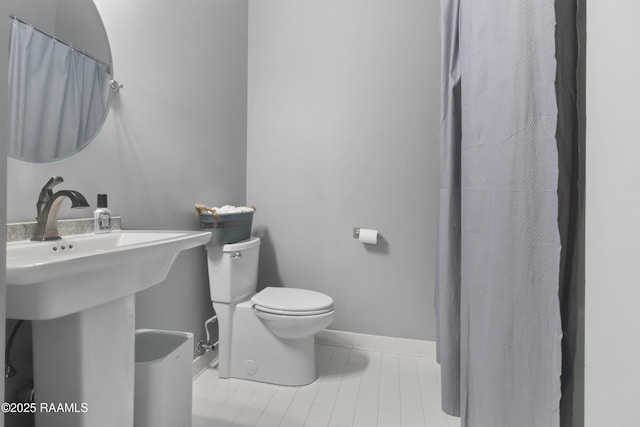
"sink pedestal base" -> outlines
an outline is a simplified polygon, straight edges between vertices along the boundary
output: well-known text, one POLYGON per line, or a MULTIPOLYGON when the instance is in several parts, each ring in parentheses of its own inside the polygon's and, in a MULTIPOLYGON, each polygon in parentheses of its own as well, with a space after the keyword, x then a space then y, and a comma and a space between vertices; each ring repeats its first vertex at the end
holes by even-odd
POLYGON ((135 299, 133 294, 114 301, 73 314, 50 320, 33 322, 34 386, 37 409, 35 416, 35 427, 132 427, 134 418, 134 403, 135 299))

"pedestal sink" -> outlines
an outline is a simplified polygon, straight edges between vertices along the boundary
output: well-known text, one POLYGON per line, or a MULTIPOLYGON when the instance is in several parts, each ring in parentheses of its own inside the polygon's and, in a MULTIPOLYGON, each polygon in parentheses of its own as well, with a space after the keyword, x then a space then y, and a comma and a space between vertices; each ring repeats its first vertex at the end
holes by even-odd
POLYGON ((87 234, 66 237, 61 240, 46 242, 12 242, 7 244, 7 318, 32 320, 36 409, 36 427, 133 427, 134 332, 134 294, 163 281, 180 251, 205 244, 210 240, 210 232, 166 231, 115 231, 104 235, 87 234))

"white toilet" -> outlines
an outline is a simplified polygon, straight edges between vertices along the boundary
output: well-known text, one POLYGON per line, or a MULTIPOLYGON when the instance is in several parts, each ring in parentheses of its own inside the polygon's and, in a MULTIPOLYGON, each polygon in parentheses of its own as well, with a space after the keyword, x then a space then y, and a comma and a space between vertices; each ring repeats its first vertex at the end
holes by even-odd
POLYGON ((213 306, 218 318, 219 332, 219 377, 224 378, 233 377, 283 385, 297 386, 312 383, 317 377, 315 359, 315 344, 314 335, 328 326, 334 318, 333 298, 321 293, 304 289, 267 287, 256 294, 260 238, 254 237, 241 242, 219 246, 207 246, 210 292, 213 306))

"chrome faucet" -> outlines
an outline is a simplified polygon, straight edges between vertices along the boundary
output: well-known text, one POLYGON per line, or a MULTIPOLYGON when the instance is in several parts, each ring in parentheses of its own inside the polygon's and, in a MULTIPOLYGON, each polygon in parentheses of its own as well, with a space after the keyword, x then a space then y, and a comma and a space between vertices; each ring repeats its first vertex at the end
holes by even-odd
POLYGON ((32 241, 44 241, 61 239, 58 232, 57 223, 60 206, 65 197, 70 199, 72 204, 71 208, 79 208, 88 207, 89 205, 85 198, 80 192, 72 190, 61 190, 55 193, 53 192, 52 188, 63 181, 62 176, 53 176, 44 186, 41 191, 36 205, 37 209, 37 223, 32 241))

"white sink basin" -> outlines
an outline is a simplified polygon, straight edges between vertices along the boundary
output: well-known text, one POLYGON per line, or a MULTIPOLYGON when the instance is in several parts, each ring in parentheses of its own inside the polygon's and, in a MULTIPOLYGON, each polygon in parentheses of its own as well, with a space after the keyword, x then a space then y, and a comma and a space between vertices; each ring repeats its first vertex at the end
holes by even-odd
POLYGON ((164 280, 172 264, 181 251, 205 244, 209 241, 211 232, 171 231, 116 231, 106 234, 89 234, 68 236, 60 240, 48 242, 35 242, 27 241, 7 243, 6 277, 7 285, 7 318, 37 320, 48 320, 74 313, 138 292, 164 280))

